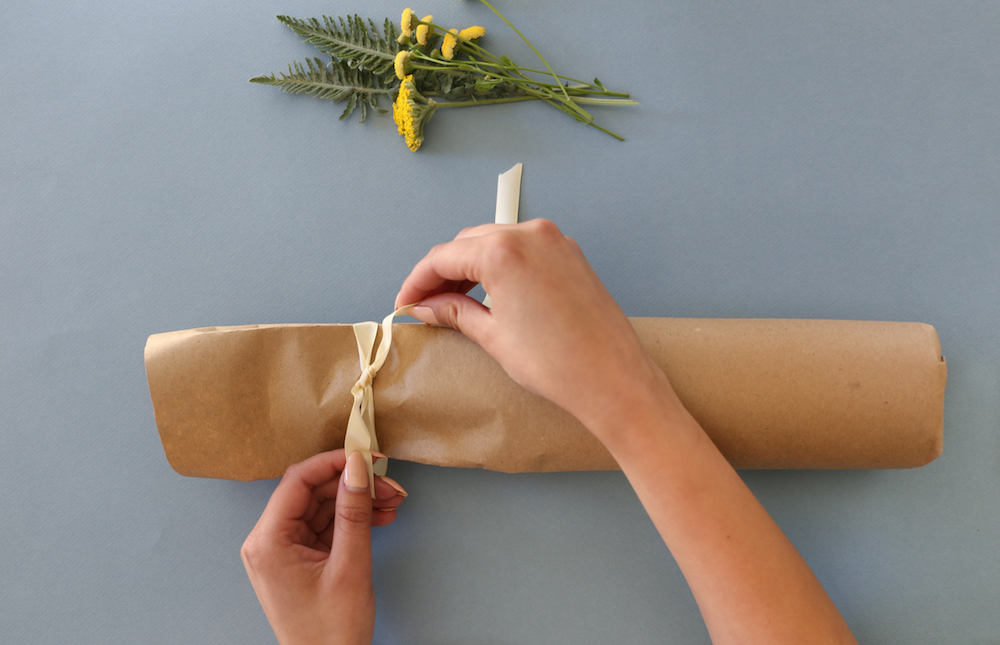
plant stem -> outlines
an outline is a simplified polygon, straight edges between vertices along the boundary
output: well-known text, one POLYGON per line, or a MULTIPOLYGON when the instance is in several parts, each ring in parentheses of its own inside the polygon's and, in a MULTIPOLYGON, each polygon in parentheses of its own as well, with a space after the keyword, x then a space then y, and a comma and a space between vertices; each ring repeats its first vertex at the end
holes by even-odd
MULTIPOLYGON (((501 13, 487 0, 479 0, 505 22, 532 50, 543 63, 556 81, 556 85, 561 89, 566 99, 572 105, 570 98, 558 76, 551 67, 546 60, 528 39, 501 13)), ((583 110, 574 105, 575 110, 592 122, 593 118, 583 110)))
POLYGON ((598 125, 592 121, 588 121, 581 119, 561 105, 556 103, 554 100, 548 98, 538 97, 542 100, 554 107, 573 117, 577 120, 597 129, 607 134, 620 141, 624 141, 625 139, 619 135, 598 125))
MULTIPOLYGON (((413 65, 414 69, 444 73, 454 76, 470 74, 486 79, 515 84, 523 94, 492 98, 476 99, 474 95, 468 100, 437 103, 439 107, 461 107, 516 102, 530 100, 541 100, 575 118, 619 140, 625 140, 621 136, 596 124, 593 117, 579 104, 612 106, 638 105, 627 93, 611 92, 580 80, 558 75, 535 47, 512 23, 487 0, 479 0, 502 20, 522 39, 544 64, 555 83, 547 83, 528 76, 524 73, 543 74, 547 72, 518 66, 505 57, 506 62, 472 41, 453 33, 467 54, 469 60, 444 60, 432 57, 415 48, 411 49, 413 58, 430 63, 425 65, 413 65), (576 84, 567 86, 563 81, 576 84)), ((444 34, 449 32, 438 24, 421 22, 444 34)), ((445 96, 438 93, 427 93, 436 96, 445 96)))
MULTIPOLYGON (((561 87, 569 92, 576 91, 581 91, 587 94, 596 94, 604 96, 627 98, 631 95, 627 93, 603 90, 594 85, 575 79, 559 75, 559 79, 575 83, 578 85, 566 85, 558 86, 552 83, 547 83, 533 79, 519 73, 523 71, 542 74, 547 72, 525 68, 515 64, 509 65, 471 58, 470 61, 476 65, 468 65, 468 68, 460 68, 473 73, 481 73, 504 78, 516 83, 522 82, 517 79, 494 72, 489 72, 482 68, 489 68, 518 73, 519 78, 540 87, 561 87)), ((441 61, 419 54, 420 58, 437 62, 441 61)), ((478 51, 489 54, 487 50, 477 47, 478 51)), ((421 69, 429 69, 425 67, 421 69)))
POLYGON ((515 102, 540 99, 541 97, 526 95, 520 95, 522 96, 507 97, 490 99, 461 101, 441 102, 437 102, 438 108, 447 107, 460 107, 486 105, 490 104, 515 102))
POLYGON ((606 98, 597 98, 582 96, 577 96, 573 98, 574 102, 578 103, 595 105, 616 106, 635 106, 639 104, 637 101, 628 99, 606 98))
MULTIPOLYGON (((437 102, 438 108, 449 107, 462 107, 484 105, 496 103, 505 103, 532 100, 541 100, 569 114, 569 112, 558 104, 552 99, 541 96, 518 96, 493 99, 445 102, 437 102)), ((595 128, 607 134, 620 141, 625 141, 623 137, 611 131, 592 122, 583 121, 585 124, 595 128)))
POLYGON ((605 90, 600 90, 596 91, 586 89, 595 87, 597 87, 589 84, 584 84, 580 85, 568 85, 566 86, 569 91, 580 90, 587 94, 598 94, 604 96, 623 98, 630 98, 630 94, 623 92, 613 92, 605 90))

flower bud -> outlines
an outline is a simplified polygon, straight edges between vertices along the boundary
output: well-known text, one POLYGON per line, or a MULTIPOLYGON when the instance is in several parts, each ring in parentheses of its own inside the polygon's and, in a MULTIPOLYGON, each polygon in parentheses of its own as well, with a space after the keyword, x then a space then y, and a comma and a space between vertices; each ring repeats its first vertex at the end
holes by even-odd
POLYGON ((444 36, 441 48, 441 52, 444 59, 449 60, 453 60, 455 53, 455 49, 458 43, 457 39, 458 31, 457 29, 450 29, 444 36))
POLYGON ((397 53, 394 62, 394 68, 396 76, 401 80, 405 79, 407 75, 411 73, 413 69, 411 59, 411 53, 407 50, 402 50, 397 53))
MULTIPOLYGON (((427 45, 430 38, 434 36, 434 31, 430 24, 419 24, 415 30, 417 42, 421 45, 427 45)), ((427 15, 421 19, 421 23, 430 23, 434 20, 432 15, 427 15)))
POLYGON ((408 37, 413 35, 413 30, 416 25, 417 19, 410 7, 403 10, 401 18, 401 34, 408 37))
POLYGON ((473 41, 485 36, 485 29, 481 26, 473 26, 462 30, 458 34, 462 39, 473 41))

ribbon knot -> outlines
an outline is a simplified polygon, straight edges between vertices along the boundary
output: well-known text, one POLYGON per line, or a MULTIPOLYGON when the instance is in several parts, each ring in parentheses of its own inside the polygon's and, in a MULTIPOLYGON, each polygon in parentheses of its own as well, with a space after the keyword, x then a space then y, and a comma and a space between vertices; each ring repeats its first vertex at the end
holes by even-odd
MULTIPOLYGON (((361 375, 354 387, 363 389, 371 387, 374 378, 377 372, 377 368, 372 365, 368 365, 367 368, 363 367, 361 375)), ((352 392, 353 394, 353 387, 352 392)))
POLYGON ((360 376, 351 390, 354 400, 346 431, 344 447, 348 456, 355 451, 361 452, 365 459, 369 474, 369 488, 372 498, 375 498, 374 483, 374 474, 385 475, 388 460, 380 459, 373 467, 371 450, 380 450, 375 432, 373 380, 384 363, 391 346, 392 336, 392 319, 398 315, 404 315, 412 309, 413 305, 407 305, 386 316, 381 323, 382 337, 376 348, 375 343, 380 325, 374 322, 363 322, 354 324, 353 328, 358 345, 360 364, 360 376))

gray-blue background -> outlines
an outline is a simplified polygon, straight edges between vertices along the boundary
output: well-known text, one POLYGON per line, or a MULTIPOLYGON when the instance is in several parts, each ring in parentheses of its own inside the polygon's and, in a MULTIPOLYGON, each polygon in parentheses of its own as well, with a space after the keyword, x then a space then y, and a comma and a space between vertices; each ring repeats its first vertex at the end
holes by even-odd
MULTIPOLYGON (((267 643, 273 640, 237 554, 275 484, 186 479, 170 470, 159 445, 143 373, 142 346, 150 333, 198 326, 282 322, 350 322, 384 316, 410 267, 427 249, 465 226, 492 220, 496 174, 524 161, 521 217, 550 217, 577 240, 629 315, 916 320, 937 326, 950 367, 944 456, 914 471, 745 472, 747 481, 811 564, 863 643, 1000 643, 1000 396, 998 196, 1000 185, 1000 4, 974 0, 693 2, 496 0, 559 70, 633 92, 640 108, 594 110, 603 124, 629 138, 621 144, 541 104, 439 111, 418 154, 408 152, 388 116, 338 123, 339 107, 245 82, 313 52, 273 17, 355 13, 396 19, 404 5, 386 1, 263 0, 195 3, 19 0, 0 6, 0 641, 7 643, 267 643)), ((547 643, 706 643, 708 638, 686 584, 620 473, 506 475, 393 463, 392 474, 412 492, 395 525, 376 531, 377 642, 421 645, 547 643)), ((450 25, 485 24, 488 47, 529 64, 533 56, 492 14, 475 2, 424 0, 413 9, 450 25)))

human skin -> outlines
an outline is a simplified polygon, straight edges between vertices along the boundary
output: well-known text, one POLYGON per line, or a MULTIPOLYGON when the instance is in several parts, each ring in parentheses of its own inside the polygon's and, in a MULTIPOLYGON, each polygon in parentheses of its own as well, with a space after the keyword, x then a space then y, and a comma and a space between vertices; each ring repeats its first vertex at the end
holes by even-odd
POLYGON ((453 241, 434 247, 414 268, 397 295, 396 306, 420 303, 410 314, 427 323, 451 326, 482 346, 518 384, 556 403, 582 422, 616 459, 690 585, 714 644, 857 643, 844 620, 804 560, 676 396, 667 378, 643 350, 629 322, 590 266, 577 244, 549 221, 535 220, 517 225, 487 225, 463 230, 453 241), (474 286, 481 283, 492 299, 492 310, 465 295, 474 286))
POLYGON ((393 521, 406 493, 397 483, 386 477, 375 476, 375 501, 371 498, 367 468, 361 453, 355 452, 348 458, 342 449, 317 455, 288 468, 272 495, 262 515, 241 549, 241 556, 254 589, 279 642, 283 645, 355 645, 371 643, 374 627, 375 603, 372 581, 371 526, 386 526, 393 521))

